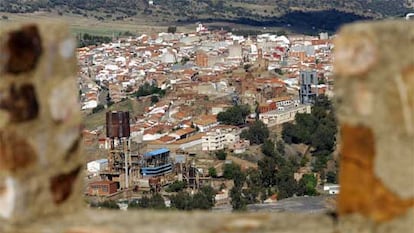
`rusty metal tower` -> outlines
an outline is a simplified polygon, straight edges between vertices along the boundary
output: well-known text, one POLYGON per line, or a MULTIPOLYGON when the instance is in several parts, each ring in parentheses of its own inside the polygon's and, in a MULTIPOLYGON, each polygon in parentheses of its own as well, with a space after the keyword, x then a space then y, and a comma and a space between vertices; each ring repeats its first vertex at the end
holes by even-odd
POLYGON ((129 168, 131 165, 130 153, 131 151, 130 128, 130 123, 129 112, 115 111, 111 111, 106 113, 106 135, 110 142, 110 145, 108 157, 108 166, 109 170, 108 174, 111 178, 109 179, 118 179, 121 188, 129 189, 129 168), (122 183, 122 177, 123 173, 125 178, 122 183))

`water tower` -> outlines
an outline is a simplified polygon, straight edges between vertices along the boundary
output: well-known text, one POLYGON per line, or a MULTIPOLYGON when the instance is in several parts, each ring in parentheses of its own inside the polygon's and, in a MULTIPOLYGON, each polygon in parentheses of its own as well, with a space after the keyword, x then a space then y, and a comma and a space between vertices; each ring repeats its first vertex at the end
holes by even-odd
POLYGON ((108 166, 109 170, 108 175, 111 179, 119 182, 121 188, 129 188, 129 167, 131 166, 130 151, 131 153, 130 146, 131 142, 130 137, 130 123, 129 112, 115 111, 111 111, 106 113, 106 135, 109 140, 110 144, 108 159, 108 166), (121 178, 122 174, 124 174, 125 179, 121 178))

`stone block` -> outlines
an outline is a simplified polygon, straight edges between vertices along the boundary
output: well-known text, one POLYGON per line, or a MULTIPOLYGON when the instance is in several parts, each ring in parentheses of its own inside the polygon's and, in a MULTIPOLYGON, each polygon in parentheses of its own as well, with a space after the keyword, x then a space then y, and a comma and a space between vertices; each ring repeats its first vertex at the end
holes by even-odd
POLYGON ((82 193, 81 186, 83 162, 80 155, 81 118, 78 101, 78 92, 76 86, 77 64, 75 50, 76 44, 65 25, 57 23, 41 23, 37 24, 19 25, 0 28, 0 207, 0 222, 4 221, 20 223, 52 214, 66 213, 81 207, 82 193))
POLYGON ((337 105, 337 114, 340 122, 341 132, 341 165, 340 178, 341 190, 339 198, 338 210, 341 216, 349 214, 360 214, 376 222, 382 222, 398 218, 414 207, 414 91, 414 26, 413 22, 386 21, 371 23, 361 23, 349 25, 341 29, 335 41, 334 64, 336 77, 335 90, 337 105))

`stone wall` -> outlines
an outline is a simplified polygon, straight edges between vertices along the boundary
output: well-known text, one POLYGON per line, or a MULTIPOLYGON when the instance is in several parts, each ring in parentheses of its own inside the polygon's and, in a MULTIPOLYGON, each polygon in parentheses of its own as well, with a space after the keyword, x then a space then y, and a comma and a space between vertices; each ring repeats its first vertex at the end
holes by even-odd
POLYGON ((341 193, 339 197, 337 214, 282 214, 278 213, 260 214, 228 214, 197 212, 109 211, 82 209, 81 174, 83 162, 80 156, 80 117, 77 104, 76 75, 75 43, 70 37, 66 27, 58 24, 44 24, 22 25, 9 28, 1 28, 0 37, 0 232, 10 233, 14 232, 93 233, 153 232, 168 233, 217 233, 266 232, 295 233, 311 232, 332 233, 389 233, 414 232, 414 26, 413 22, 392 21, 388 22, 361 23, 344 27, 340 32, 335 42, 336 95, 337 111, 340 124, 341 166, 341 193))
POLYGON ((76 41, 70 37, 68 29, 64 25, 43 23, 38 25, 34 24, 18 26, 14 28, 1 28, 0 41, 0 216, 10 222, 25 222, 47 214, 66 213, 81 206, 81 178, 80 174, 84 163, 80 157, 80 128, 81 120, 78 103, 78 92, 76 88, 76 56, 75 51, 76 41))

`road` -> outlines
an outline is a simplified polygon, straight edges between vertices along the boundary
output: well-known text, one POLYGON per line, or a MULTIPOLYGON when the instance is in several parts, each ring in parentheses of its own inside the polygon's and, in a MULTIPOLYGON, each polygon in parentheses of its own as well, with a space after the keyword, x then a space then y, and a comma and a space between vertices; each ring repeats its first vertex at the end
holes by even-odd
MULTIPOLYGON (((317 213, 326 212, 330 210, 329 205, 330 200, 336 196, 330 195, 321 195, 323 196, 305 197, 296 197, 284 199, 279 201, 275 203, 263 204, 255 204, 247 205, 247 212, 255 212, 268 213, 270 212, 275 213, 279 212, 298 213, 317 213)), ((232 209, 231 205, 227 205, 213 208, 212 212, 220 212, 229 213, 232 209)))

